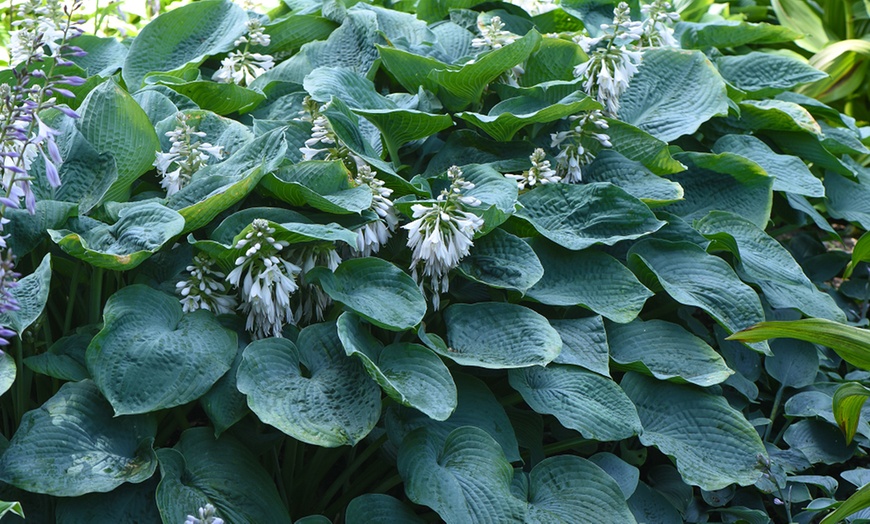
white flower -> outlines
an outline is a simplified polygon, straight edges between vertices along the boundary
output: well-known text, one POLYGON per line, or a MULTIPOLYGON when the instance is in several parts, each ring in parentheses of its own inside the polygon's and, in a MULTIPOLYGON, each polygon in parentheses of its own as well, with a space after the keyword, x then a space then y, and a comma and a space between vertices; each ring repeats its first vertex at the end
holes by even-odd
POLYGON ((265 33, 261 21, 257 18, 251 18, 245 23, 248 31, 247 35, 244 35, 235 40, 234 45, 237 47, 243 44, 247 44, 249 43, 253 45, 266 46, 270 45, 270 36, 265 33))
POLYGON ((336 251, 334 245, 330 243, 315 243, 292 248, 288 254, 288 258, 299 262, 300 272, 300 294, 298 292, 294 314, 297 323, 310 323, 316 321, 322 321, 327 308, 332 304, 331 298, 316 284, 305 281, 305 274, 315 267, 325 267, 334 272, 342 260, 336 251))
POLYGON ((546 152, 541 148, 537 148, 529 158, 531 163, 531 168, 519 175, 511 174, 505 174, 506 177, 517 181, 518 189, 523 190, 533 187, 538 184, 543 185, 545 184, 558 182, 562 179, 551 167, 549 160, 546 160, 546 152))
POLYGON ((167 197, 175 194, 190 181, 192 175, 206 165, 210 154, 214 158, 220 159, 223 153, 221 148, 199 140, 207 135, 203 132, 197 131, 188 124, 188 116, 180 112, 176 115, 177 125, 175 129, 166 133, 170 140, 171 146, 169 152, 157 152, 153 165, 162 177, 161 185, 167 192, 167 197), (174 164, 175 169, 170 170, 174 164))
POLYGON ((240 52, 236 51, 232 51, 222 60, 220 68, 213 74, 212 79, 220 83, 232 83, 243 86, 249 85, 258 77, 275 66, 272 56, 244 51, 240 52))
POLYGON ((181 302, 184 312, 190 312, 200 309, 205 309, 218 314, 232 314, 238 305, 235 296, 228 294, 229 290, 224 273, 212 269, 214 262, 205 256, 195 256, 192 264, 186 268, 190 278, 181 281, 176 284, 176 290, 182 297, 181 302))
POLYGON ((490 20, 489 24, 485 24, 482 20, 478 20, 478 26, 481 36, 473 39, 471 44, 473 48, 482 49, 498 49, 516 41, 518 35, 512 33, 503 29, 504 25, 499 16, 493 16, 490 20))
POLYGON ((224 524, 224 520, 216 516, 216 509, 212 504, 208 503, 203 507, 200 507, 197 512, 198 518, 192 515, 187 515, 184 524, 224 524))
POLYGON ((555 9, 558 7, 554 0, 511 0, 510 3, 517 5, 524 9, 528 13, 533 16, 545 13, 555 9))
POLYGON ((641 45, 652 47, 671 47, 678 48, 681 47, 674 36, 673 24, 680 21, 680 15, 672 11, 673 7, 671 3, 665 0, 655 0, 651 3, 641 5, 641 12, 645 19, 642 25, 642 30, 641 45))
POLYGON ((394 190, 384 187, 384 182, 376 177, 376 172, 367 164, 363 162, 357 165, 357 174, 354 180, 355 184, 368 186, 372 193, 372 203, 370 209, 378 215, 379 220, 367 223, 357 231, 357 243, 355 247, 355 252, 365 257, 378 252, 383 245, 388 241, 398 224, 398 220, 390 196, 394 190))
POLYGON ((433 293, 431 299, 434 307, 438 309, 440 302, 439 294, 449 291, 448 274, 469 252, 473 244, 473 235, 484 227, 484 220, 472 213, 464 210, 465 205, 473 206, 479 205, 480 201, 471 197, 462 196, 461 191, 474 188, 473 184, 461 178, 462 172, 458 167, 454 166, 448 170, 448 177, 451 181, 451 187, 440 194, 436 201, 428 205, 416 204, 412 205, 413 220, 401 228, 408 230, 408 246, 412 251, 411 271, 413 277, 422 285, 423 280, 429 280, 433 293), (422 274, 418 269, 422 264, 422 274))
POLYGON ((582 168, 594 160, 595 154, 589 147, 612 147, 609 136, 601 131, 608 129, 608 125, 601 110, 593 110, 580 117, 571 117, 577 122, 571 130, 551 134, 551 147, 559 147, 561 151, 556 155, 557 171, 562 174, 561 183, 578 183, 582 181, 582 168))

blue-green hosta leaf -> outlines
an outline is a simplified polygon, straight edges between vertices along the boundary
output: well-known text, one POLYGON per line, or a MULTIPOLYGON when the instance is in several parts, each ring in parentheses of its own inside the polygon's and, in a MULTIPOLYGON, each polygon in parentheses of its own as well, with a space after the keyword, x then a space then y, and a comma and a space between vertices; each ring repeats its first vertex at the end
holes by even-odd
POLYGON ((93 493, 73 498, 59 498, 56 510, 56 524, 111 524, 119 522, 136 522, 142 524, 159 524, 161 520, 155 499, 155 489, 157 485, 157 477, 152 477, 149 481, 136 484, 124 484, 108 493, 93 493))
POLYGON ((211 504, 215 507, 217 516, 235 524, 254 524, 263 523, 290 524, 291 520, 272 479, 259 463, 258 459, 244 444, 226 434, 216 441, 208 427, 186 429, 175 447, 160 449, 157 454, 160 462, 161 478, 156 495, 157 504, 164 522, 181 522, 188 515, 195 515, 198 508, 211 504))
POLYGON ((608 452, 600 452, 588 458, 589 460, 597 465, 616 481, 619 486, 621 491, 626 499, 634 493, 639 483, 640 472, 638 468, 628 463, 616 455, 608 452))
POLYGON ((152 445, 156 432, 156 423, 152 418, 143 416, 115 417, 109 404, 92 381, 84 381, 64 384, 57 393, 40 407, 25 414, 8 448, 0 458, 0 480, 31 492, 64 497, 81 495, 86 493, 111 491, 125 482, 141 482, 152 476, 157 464, 152 445))
POLYGON ((650 375, 658 379, 692 383, 704 387, 721 383, 734 373, 726 364, 720 355, 704 341, 688 332, 679 325, 655 319, 647 321, 637 320, 627 324, 607 324, 607 339, 609 346, 611 359, 621 367, 650 375))
POLYGON ((516 205, 518 192, 516 183, 512 180, 505 177, 489 165, 465 165, 463 169, 464 179, 473 183, 475 187, 464 194, 481 200, 481 204, 474 209, 485 221, 484 227, 479 234, 486 234, 504 222, 514 211, 516 205))
POLYGON ((509 376, 511 386, 520 393, 528 405, 538 413, 554 415, 563 426, 579 431, 584 438, 602 441, 616 441, 640 434, 642 429, 635 407, 616 383, 611 379, 575 366, 551 364, 546 367, 532 367, 510 371, 509 376))
POLYGON ((685 166, 671 156, 667 143, 632 125, 613 118, 606 118, 609 126, 607 133, 613 145, 613 150, 631 160, 639 162, 655 174, 660 175, 667 175, 681 172, 685 170, 685 166))
POLYGON ((765 357, 764 367, 768 374, 784 386, 796 388, 802 388, 810 385, 815 381, 819 368, 819 355, 815 345, 809 342, 797 340, 777 339, 770 343, 774 355, 765 357))
POLYGON ((758 44, 793 42, 805 36, 784 26, 762 23, 752 23, 733 20, 716 20, 711 22, 700 23, 692 22, 679 22, 675 28, 675 32, 683 48, 705 49, 711 47, 727 48, 736 47, 751 43, 758 44))
POLYGON ((377 326, 394 331, 400 331, 414 327, 422 320, 426 310, 425 298, 414 280, 399 268, 383 259, 371 257, 343 261, 334 272, 324 269, 309 273, 307 278, 318 281, 325 292, 333 299, 377 326))
POLYGON ((547 305, 564 306, 580 305, 616 322, 628 322, 637 317, 646 301, 653 293, 640 283, 633 273, 612 256, 593 249, 585 249, 581 251, 570 251, 543 239, 532 239, 530 243, 544 268, 543 277, 527 292, 527 296, 547 305))
POLYGON ((192 100, 202 109, 212 111, 220 115, 226 115, 234 113, 247 113, 266 100, 266 96, 258 90, 247 88, 231 83, 222 83, 206 80, 186 81, 169 77, 161 77, 159 83, 168 87, 192 100))
POLYGON ((338 320, 338 334, 347 355, 359 357, 367 372, 391 398, 403 405, 415 408, 436 420, 446 420, 457 406, 457 395, 456 386, 448 370, 440 358, 430 350, 420 345, 407 343, 397 343, 384 347, 363 325, 359 318, 350 313, 343 313, 338 320))
POLYGON ((582 367, 609 377, 609 351, 606 332, 602 316, 595 316, 577 319, 551 319, 550 324, 559 334, 563 344, 561 353, 553 362, 559 364, 568 364, 582 367))
POLYGON ((558 356, 562 343, 558 333, 551 327, 546 318, 528 308, 513 304, 497 302, 470 304, 453 304, 444 311, 444 321, 447 327, 448 349, 441 354, 460 364, 495 369, 519 368, 535 365, 544 366, 558 356))
POLYGON ((275 20, 264 27, 264 33, 270 36, 270 43, 267 49, 270 54, 283 51, 296 51, 305 43, 326 39, 333 30, 338 27, 338 24, 324 17, 295 12, 294 14, 275 20))
POLYGON ((528 475, 520 471, 515 472, 512 488, 513 495, 528 504, 523 522, 542 524, 546 523, 593 522, 604 524, 632 524, 636 522, 629 510, 620 487, 612 477, 594 462, 576 456, 566 455, 559 455, 542 460, 528 475))
POLYGON ((15 209, 7 208, 4 213, 4 218, 9 219, 9 223, 4 225, 4 233, 7 237, 6 241, 9 248, 16 257, 20 258, 32 251, 47 235, 47 230, 62 227, 69 218, 77 214, 77 205, 73 203, 48 200, 37 200, 33 216, 25 209, 15 209))
POLYGON ((116 224, 109 225, 86 217, 71 220, 68 225, 72 229, 48 230, 50 236, 65 252, 94 266, 114 270, 129 270, 139 265, 169 241, 181 233, 184 228, 184 219, 178 212, 154 202, 148 202, 132 205, 122 210, 116 224))
POLYGON ((695 228, 709 239, 713 240, 724 237, 726 246, 731 241, 736 242, 737 249, 734 253, 738 258, 737 271, 745 281, 753 283, 759 286, 773 308, 796 308, 811 317, 825 318, 845 323, 845 315, 829 295, 817 289, 785 248, 753 223, 739 216, 730 213, 712 212, 695 224, 695 228))
POLYGON ((812 82, 826 77, 826 74, 802 61, 788 56, 757 52, 751 52, 745 55, 727 56, 720 56, 715 61, 717 67, 723 78, 735 87, 746 92, 763 92, 767 94, 781 90, 787 90, 801 84, 812 82))
POLYGON ((760 227, 765 227, 770 217, 773 197, 772 186, 774 178, 767 175, 763 168, 751 160, 732 153, 713 154, 699 153, 681 153, 676 157, 688 166, 688 170, 670 177, 685 189, 685 199, 665 207, 667 211, 675 214, 688 221, 705 216, 710 211, 718 210, 730 212, 745 217, 760 227))
POLYGON ((117 169, 117 177, 105 197, 111 200, 125 200, 134 181, 143 174, 152 169, 156 151, 160 149, 159 140, 147 115, 133 98, 116 83, 115 79, 108 79, 90 92, 78 110, 82 117, 76 121, 76 127, 90 144, 100 153, 107 152, 114 157, 117 169))
POLYGON ((354 498, 348 505, 345 514, 345 524, 384 524, 388 523, 399 524, 424 524, 425 520, 415 514, 413 510, 405 504, 391 496, 383 494, 371 493, 354 498))
POLYGON ((538 187, 520 196, 519 202, 523 207, 516 212, 517 216, 529 222, 542 235, 556 243, 571 250, 581 250, 596 244, 612 245, 621 240, 635 239, 660 229, 666 223, 656 219, 647 206, 621 189, 609 183, 594 183, 585 185, 562 184, 549 184, 538 187))
POLYGON ((426 428, 432 438, 437 437, 443 443, 451 431, 463 426, 475 426, 485 431, 500 444, 503 452, 509 461, 514 462, 520 460, 517 437, 505 410, 484 382, 472 376, 454 372, 454 380, 457 388, 458 404, 452 415, 445 421, 437 421, 417 410, 393 404, 386 410, 385 421, 386 429, 391 442, 398 447, 408 434, 419 428, 426 428))
POLYGON ((712 63, 700 51, 685 51, 666 48, 645 51, 639 71, 633 76, 628 88, 620 98, 619 119, 633 125, 663 141, 670 141, 682 136, 694 133, 699 126, 714 116, 727 114, 728 106, 725 82, 721 78, 712 63))
POLYGON ((870 212, 867 207, 867 202, 870 197, 870 169, 856 169, 857 182, 835 173, 827 172, 824 181, 827 199, 827 210, 832 217, 858 223, 864 230, 870 229, 870 212))
POLYGON ((281 200, 295 206, 307 205, 328 213, 339 214, 359 213, 371 207, 372 193, 368 187, 364 186, 353 187, 349 181, 349 173, 341 161, 308 161, 290 165, 268 174, 262 179, 261 185, 281 200))
POLYGON ((8 391, 15 381, 17 370, 17 365, 13 356, 9 353, 3 352, 0 356, 0 395, 1 395, 8 391))
POLYGON ((649 206, 664 205, 682 199, 684 194, 683 189, 679 184, 663 177, 657 176, 640 162, 629 159, 616 151, 604 149, 598 154, 594 162, 583 171, 584 182, 609 182, 621 188, 634 197, 639 199, 649 206))
POLYGON ((20 335, 38 319, 46 305, 49 293, 51 281, 51 254, 46 254, 40 264, 34 272, 18 281, 17 285, 11 288, 10 293, 20 308, 16 310, 11 310, 0 313, 0 326, 9 327, 20 335))
POLYGON ((372 430, 380 415, 380 387, 368 377, 360 360, 349 357, 345 353, 333 322, 310 325, 301 331, 296 345, 284 338, 270 338, 254 342, 246 348, 237 376, 237 386, 248 398, 248 405, 260 419, 298 440, 323 447, 334 447, 356 444, 372 430))
POLYGON ((315 69, 305 77, 303 84, 305 89, 313 99, 322 103, 329 102, 333 96, 339 99, 352 109, 397 109, 396 103, 377 92, 373 82, 360 73, 347 68, 326 66, 315 69))
POLYGON ((813 464, 821 463, 828 464, 844 463, 854 455, 858 442, 847 444, 844 436, 836 426, 824 421, 812 419, 803 419, 789 426, 784 433, 783 440, 793 449, 799 450, 813 464))
POLYGON ((714 153, 730 152, 748 158, 763 168, 769 176, 774 177, 772 189, 776 191, 782 191, 812 197, 824 196, 825 192, 821 181, 813 175, 801 159, 795 156, 777 154, 761 140, 751 135, 726 135, 717 140, 712 149, 714 153))
POLYGON ((526 141, 499 142, 486 138, 479 134, 468 129, 460 129, 449 133, 446 142, 429 162, 424 173, 425 177, 435 176, 444 172, 453 165, 463 167, 470 164, 485 164, 494 169, 504 173, 519 172, 529 168, 529 157, 534 150, 534 145, 526 141))
MULTIPOLYGON (((524 86, 533 86, 545 82, 569 81, 576 80, 573 74, 573 70, 577 64, 586 60, 587 56, 583 51, 581 47, 572 41, 555 38, 544 38, 537 49, 526 62, 523 73, 519 78, 519 82, 524 86)), ((559 32, 560 30, 543 29, 540 22, 536 20, 535 24, 540 32, 559 32)))
POLYGON ((397 109, 354 109, 355 113, 362 116, 380 130, 383 136, 383 141, 391 152, 393 163, 398 162, 398 151, 401 146, 409 142, 427 137, 453 126, 454 123, 450 115, 430 113, 413 109, 395 108, 397 109))
POLYGON ((686 482, 708 491, 721 489, 735 483, 742 486, 753 484, 760 478, 764 467, 759 457, 766 457, 767 453, 757 432, 741 413, 730 406, 724 397, 709 393, 691 386, 671 384, 633 373, 627 373, 620 384, 636 406, 644 431, 640 438, 643 445, 656 447, 665 454, 674 457, 678 470, 686 482))
POLYGON ((88 345, 93 337, 89 334, 80 333, 60 338, 49 347, 48 351, 24 358, 24 364, 35 372, 65 381, 79 381, 90 377, 86 367, 85 354, 88 345))
MULTIPOLYGON (((703 248, 688 242, 672 242, 655 239, 649 239, 634 245, 629 252, 629 263, 639 271, 644 267, 653 273, 666 292, 680 304, 702 308, 731 333, 738 331, 764 321, 764 314, 758 295, 738 278, 731 267, 721 258, 706 253, 703 248)), ((766 343, 749 344, 755 350, 770 353, 766 343)))
POLYGON ((522 522, 525 509, 520 501, 512 496, 510 487, 513 476, 513 469, 496 441, 482 429, 470 425, 453 430, 442 443, 441 439, 432 437, 426 429, 419 429, 406 436, 399 450, 397 467, 405 483, 405 493, 412 502, 432 507, 447 524, 466 522, 486 522, 499 523, 522 522))
POLYGON ((228 0, 210 0, 188 5, 166 12, 144 27, 134 40, 127 55, 122 72, 125 83, 133 90, 140 88, 146 75, 150 73, 171 71, 192 63, 197 65, 208 56, 227 51, 234 47, 234 41, 246 32, 245 23, 248 17, 243 9, 228 0))
POLYGON ((633 515, 641 522, 649 524, 681 524, 683 520, 678 510, 659 492, 651 488, 645 482, 639 482, 635 491, 627 501, 633 515))
POLYGON ((795 103, 776 99, 748 100, 740 103, 740 125, 751 130, 764 129, 768 130, 794 132, 806 132, 815 135, 821 135, 821 129, 818 123, 808 110, 795 103))
POLYGON ((199 398, 228 370, 236 354, 237 344, 235 334, 222 327, 212 313, 202 310, 184 314, 177 298, 142 285, 125 286, 109 298, 104 309, 104 327, 89 344, 86 354, 87 367, 96 384, 112 405, 118 415, 144 413, 181 405, 199 398))
POLYGON ((239 319, 239 326, 235 328, 238 340, 238 348, 234 359, 228 372, 224 375, 200 398, 199 402, 214 427, 214 434, 217 439, 226 430, 246 416, 249 412, 245 396, 236 387, 238 369, 241 363, 243 351, 249 342, 247 334, 243 329, 239 319))
POLYGON ((530 246, 521 239, 500 229, 496 229, 488 234, 476 240, 470 253, 460 263, 459 270, 467 278, 496 288, 513 289, 524 292, 534 285, 543 276, 544 270, 538 258, 530 246))
POLYGON ((276 129, 258 137, 240 148, 232 155, 221 163, 207 166, 195 173, 189 184, 167 199, 168 206, 177 210, 185 219, 184 231, 188 232, 204 226, 220 213, 246 196, 266 173, 274 171, 283 160, 287 145, 282 129, 276 129))
POLYGON ((87 72, 87 76, 100 76, 105 77, 110 76, 123 66, 128 50, 127 46, 123 45, 117 38, 111 37, 104 38, 93 35, 83 34, 78 36, 75 44, 88 54, 73 58, 73 62, 87 72))
POLYGON ((772 131, 764 134, 769 138, 781 149, 790 154, 798 156, 807 162, 811 162, 816 166, 826 169, 853 180, 857 180, 857 173, 861 170, 847 156, 838 157, 827 150, 821 141, 823 137, 813 133, 805 131, 798 132, 792 131, 772 131))
POLYGON ((581 92, 575 92, 553 104, 540 99, 526 96, 517 97, 504 100, 492 107, 487 115, 471 112, 464 112, 457 114, 457 116, 481 129, 496 140, 503 141, 509 141, 522 128, 532 124, 553 122, 562 118, 585 111, 602 107, 598 103, 581 92))

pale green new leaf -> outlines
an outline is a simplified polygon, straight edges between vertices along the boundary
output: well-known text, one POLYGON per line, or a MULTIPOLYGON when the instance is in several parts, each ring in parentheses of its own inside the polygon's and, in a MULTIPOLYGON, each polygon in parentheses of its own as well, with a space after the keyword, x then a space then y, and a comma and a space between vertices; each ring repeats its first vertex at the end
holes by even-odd
POLYGON ((158 465, 152 446, 156 431, 156 423, 152 418, 143 416, 115 417, 109 404, 102 396, 93 382, 85 380, 62 385, 57 393, 40 407, 25 414, 8 448, 0 459, 0 480, 31 492, 63 497, 71 497, 93 492, 108 492, 126 482, 141 482, 151 477, 158 465))
POLYGON ((627 373, 620 384, 636 407, 645 432, 639 438, 644 445, 657 447, 661 452, 674 458, 679 471, 685 481, 709 491, 725 488, 731 484, 746 486, 755 483, 762 475, 764 468, 762 460, 767 456, 764 445, 755 429, 740 412, 731 407, 725 398, 688 385, 678 385, 660 381, 634 373, 627 373))
POLYGON ((869 396, 870 398, 870 389, 856 382, 849 382, 838 387, 834 394, 833 401, 833 412, 838 425, 845 435, 847 444, 851 442, 856 433, 861 413, 861 409, 869 396))
POLYGON ((805 0, 772 0, 771 5, 781 25, 803 36, 794 40, 796 45, 813 53, 820 51, 832 38, 824 24, 818 12, 805 0))
POLYGON ((334 447, 356 444, 370 432, 380 417, 380 388, 366 373, 360 360, 346 356, 334 322, 310 325, 301 331, 296 345, 284 338, 271 338, 255 341, 246 348, 237 375, 237 387, 248 397, 248 405, 261 420, 298 440, 323 447, 334 447))
POLYGON ((858 263, 870 261, 870 234, 864 233, 858 240, 853 248, 851 260, 844 271, 843 278, 849 278, 854 270, 858 263))
POLYGON ((520 393, 528 405, 537 413, 554 415, 563 426, 579 431, 584 438, 602 441, 617 441, 639 434, 643 431, 634 406, 617 384, 611 379, 575 366, 551 364, 546 367, 532 367, 510 371, 509 378, 511 386, 520 393))

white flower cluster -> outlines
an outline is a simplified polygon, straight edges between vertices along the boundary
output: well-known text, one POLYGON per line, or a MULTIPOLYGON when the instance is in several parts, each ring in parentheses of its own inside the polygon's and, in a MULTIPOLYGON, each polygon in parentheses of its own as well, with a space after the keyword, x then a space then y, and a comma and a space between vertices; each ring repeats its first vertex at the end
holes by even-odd
POLYGON ((587 61, 574 68, 575 77, 584 78, 583 86, 586 93, 595 98, 604 105, 609 115, 615 117, 619 109, 619 99, 627 88, 632 77, 638 70, 642 55, 636 48, 636 43, 640 41, 643 32, 642 23, 630 20, 630 9, 625 2, 621 2, 614 10, 613 24, 602 24, 603 35, 596 38, 578 37, 577 42, 588 52, 595 46, 587 61))
POLYGON ((307 282, 304 275, 313 268, 323 266, 334 272, 340 263, 342 263, 333 243, 317 243, 295 247, 288 253, 288 258, 300 261, 299 284, 300 293, 297 294, 296 305, 294 312, 295 321, 301 323, 310 323, 314 321, 322 321, 326 310, 332 303, 331 299, 318 285, 307 282))
POLYGON ((61 47, 61 41, 67 37, 61 23, 62 9, 58 0, 50 0, 45 4, 40 0, 27 0, 18 6, 18 19, 11 25, 17 29, 10 33, 9 51, 10 59, 10 66, 14 67, 29 60, 42 61, 45 55, 43 47, 48 46, 52 57, 57 55, 61 47))
POLYGON ((264 31, 259 19, 251 18, 246 23, 248 31, 247 35, 239 37, 234 43, 237 48, 243 44, 245 48, 240 51, 232 51, 221 61, 221 66, 211 78, 217 82, 224 83, 232 83, 243 86, 249 85, 259 76, 274 67, 273 57, 267 54, 255 53, 249 50, 251 45, 266 46, 270 45, 270 38, 264 31))
POLYGON ((363 185, 369 187, 372 193, 372 204, 370 209, 378 215, 379 220, 367 223, 361 228, 357 230, 357 239, 356 252, 365 257, 378 252, 383 245, 389 240, 396 228, 399 221, 390 197, 394 190, 384 187, 384 182, 376 177, 377 173, 367 164, 363 163, 357 165, 357 173, 353 181, 359 186, 363 185))
POLYGON ((672 47, 676 48, 681 47, 674 36, 673 25, 680 21, 680 15, 673 11, 673 7, 671 3, 666 0, 654 0, 653 3, 641 5, 641 12, 644 18, 642 25, 641 45, 651 47, 672 47))
POLYGON ((212 504, 208 503, 203 507, 199 507, 197 514, 199 516, 187 515, 184 524, 224 524, 224 520, 216 516, 216 509, 212 504))
POLYGON ((609 126, 601 110, 593 110, 580 117, 572 117, 576 123, 571 130, 551 134, 551 147, 559 147, 560 151, 556 157, 558 172, 562 173, 562 183, 578 183, 582 181, 582 168, 594 161, 595 153, 589 148, 594 147, 612 147, 609 135, 599 131, 607 130, 609 126))
POLYGON ((186 267, 189 275, 188 279, 176 283, 176 289, 182 297, 181 302, 184 312, 190 312, 200 309, 204 309, 219 314, 229 314, 234 312, 237 306, 237 301, 234 295, 229 294, 228 284, 225 279, 225 274, 212 268, 214 261, 202 255, 194 257, 192 265, 186 267))
POLYGON ((521 191, 539 184, 542 185, 559 182, 561 178, 551 167, 550 161, 546 159, 546 152, 541 148, 536 148, 529 158, 531 163, 531 168, 519 175, 513 174, 505 174, 506 177, 517 181, 518 189, 521 191))
POLYGON ((517 35, 503 29, 505 25, 499 16, 493 16, 490 20, 488 24, 479 19, 477 24, 481 36, 473 39, 471 44, 473 48, 480 49, 498 49, 512 43, 517 40, 517 35))
POLYGON ((188 116, 180 112, 176 114, 177 125, 175 129, 166 133, 170 140, 171 145, 169 153, 157 152, 156 158, 153 164, 162 177, 161 185, 167 192, 167 196, 173 195, 186 185, 190 180, 192 175, 206 165, 209 154, 219 160, 224 153, 221 148, 199 140, 206 137, 206 133, 196 130, 188 124, 188 116), (173 165, 175 169, 170 170, 173 165))
POLYGON ((474 184, 463 179, 461 168, 453 166, 446 171, 451 185, 438 196, 435 202, 427 205, 421 204, 413 204, 412 209, 414 220, 401 227, 409 232, 407 245, 412 251, 411 269, 412 275, 422 286, 423 280, 428 279, 431 285, 433 306, 438 309, 440 305, 440 294, 449 291, 448 274, 469 252, 473 244, 473 235, 484 227, 483 219, 472 213, 465 210, 465 206, 476 207, 481 203, 478 199, 468 196, 463 196, 463 192, 473 189, 474 184), (422 275, 418 270, 422 264, 422 275))
POLYGON ((247 314, 246 329, 257 339, 280 335, 285 323, 293 323, 294 319, 290 303, 291 296, 299 287, 295 280, 303 269, 281 257, 281 253, 289 244, 285 241, 277 241, 271 236, 276 232, 264 219, 255 219, 252 224, 252 230, 236 243, 235 249, 245 249, 244 254, 236 259, 234 268, 227 277, 228 282, 241 291, 242 303, 241 310, 247 314))
POLYGON ((558 7, 554 0, 510 0, 511 4, 519 6, 532 16, 534 16, 554 10, 558 7))
POLYGON ((305 141, 304 146, 300 150, 303 154, 303 161, 312 160, 321 153, 327 153, 326 159, 330 160, 333 155, 331 151, 337 143, 337 138, 332 130, 330 123, 325 116, 318 114, 312 118, 312 126, 311 137, 305 141))

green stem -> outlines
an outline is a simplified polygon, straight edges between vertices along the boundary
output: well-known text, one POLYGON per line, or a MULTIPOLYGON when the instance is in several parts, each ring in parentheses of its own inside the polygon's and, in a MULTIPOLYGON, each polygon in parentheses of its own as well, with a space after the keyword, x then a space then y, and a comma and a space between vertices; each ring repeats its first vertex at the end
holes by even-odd
POLYGON ((290 506, 283 478, 282 470, 278 455, 278 451, 277 447, 272 447, 272 456, 275 469, 274 477, 276 481, 279 493, 284 504, 289 510, 290 506))
POLYGON ((771 434, 776 416, 777 417, 785 387, 781 384, 775 395, 771 411, 770 418, 770 422, 767 427, 763 439, 765 442, 769 442, 769 438, 771 434))
POLYGON ((343 472, 339 475, 326 492, 323 497, 324 504, 331 500, 348 480, 359 468, 363 463, 371 457, 374 453, 380 449, 387 439, 386 433, 359 454, 343 472))
POLYGON ((90 308, 89 311, 89 323, 94 324, 99 323, 101 317, 102 293, 104 270, 98 267, 93 269, 91 280, 90 308))
POLYGON ((77 263, 74 268, 72 278, 71 276, 70 291, 68 297, 66 311, 64 317, 62 335, 68 334, 72 326, 72 318, 75 307, 79 282, 80 280, 82 264, 77 263))

